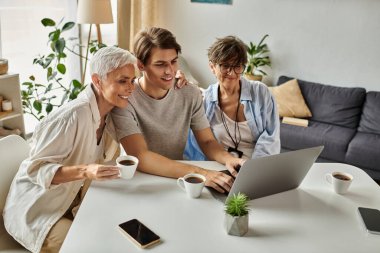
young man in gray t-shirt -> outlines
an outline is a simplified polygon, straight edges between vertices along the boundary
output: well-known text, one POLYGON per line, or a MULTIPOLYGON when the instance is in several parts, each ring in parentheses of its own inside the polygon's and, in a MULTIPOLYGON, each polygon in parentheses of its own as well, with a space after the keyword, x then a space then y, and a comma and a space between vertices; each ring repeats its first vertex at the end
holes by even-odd
POLYGON ((182 160, 189 128, 191 128, 202 150, 210 160, 214 160, 226 165, 232 175, 236 175, 235 167, 242 164, 243 160, 230 155, 215 139, 210 129, 209 124, 204 112, 201 94, 198 88, 192 85, 188 85, 180 89, 174 90, 175 75, 178 69, 178 54, 182 50, 172 33, 164 29, 155 27, 142 31, 136 35, 134 45, 134 52, 138 60, 138 68, 144 75, 135 81, 135 90, 129 98, 129 106, 123 110, 114 110, 112 115, 116 128, 117 136, 126 152, 139 158, 139 170, 151 174, 175 178, 181 177, 189 173, 196 173, 203 174, 206 178, 206 185, 212 187, 221 192, 229 191, 234 179, 223 173, 177 162, 173 160, 182 160))

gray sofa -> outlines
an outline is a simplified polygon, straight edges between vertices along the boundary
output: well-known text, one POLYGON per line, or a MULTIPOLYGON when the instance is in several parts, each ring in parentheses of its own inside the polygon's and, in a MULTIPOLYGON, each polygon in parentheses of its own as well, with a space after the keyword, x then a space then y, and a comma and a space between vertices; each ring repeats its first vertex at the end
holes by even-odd
MULTIPOLYGON (((307 105, 312 113, 312 117, 308 119, 309 123, 308 127, 303 127, 281 123, 281 143, 283 151, 293 150, 320 145, 324 145, 325 147, 318 161, 321 162, 338 162, 350 164, 358 167, 364 170, 376 181, 380 181, 380 92, 367 91, 363 88, 353 88, 339 87, 310 82, 297 79, 303 96, 307 105)), ((278 81, 278 86, 293 78, 285 76, 281 76, 278 81)))

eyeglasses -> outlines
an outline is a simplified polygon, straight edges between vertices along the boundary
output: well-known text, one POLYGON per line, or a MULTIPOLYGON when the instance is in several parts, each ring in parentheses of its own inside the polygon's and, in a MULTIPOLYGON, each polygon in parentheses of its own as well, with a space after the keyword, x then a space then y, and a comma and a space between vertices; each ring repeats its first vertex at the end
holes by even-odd
POLYGON ((226 74, 231 72, 233 68, 233 71, 238 75, 242 74, 244 72, 245 66, 245 65, 232 66, 227 64, 219 64, 220 71, 222 74, 226 74))

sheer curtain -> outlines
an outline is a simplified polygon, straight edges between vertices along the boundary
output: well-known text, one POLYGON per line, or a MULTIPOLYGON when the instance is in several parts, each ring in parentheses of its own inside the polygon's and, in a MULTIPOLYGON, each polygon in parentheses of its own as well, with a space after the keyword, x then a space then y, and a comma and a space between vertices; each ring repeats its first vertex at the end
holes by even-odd
POLYGON ((118 11, 117 16, 118 30, 118 34, 117 38, 119 47, 130 50, 133 42, 133 38, 136 33, 141 29, 153 26, 157 24, 157 8, 159 1, 155 0, 118 0, 118 11))
MULTIPOLYGON (((9 73, 19 73, 21 83, 27 81, 30 75, 36 76, 37 80, 46 80, 45 74, 39 66, 33 65, 33 59, 47 52, 48 33, 52 30, 43 26, 40 21, 44 18, 51 18, 57 22, 64 18, 63 22, 76 21, 76 1, 70 0, 0 0, 0 28, 1 38, 0 36, 1 57, 8 59, 9 65, 9 73)), ((69 56, 65 62, 69 69, 66 75, 68 80, 75 78, 80 79, 79 57, 69 56)), ((33 132, 37 121, 32 117, 27 114, 24 117, 25 121, 26 133, 33 132)), ((76 27, 66 33, 67 37, 78 37, 78 31, 76 27)))

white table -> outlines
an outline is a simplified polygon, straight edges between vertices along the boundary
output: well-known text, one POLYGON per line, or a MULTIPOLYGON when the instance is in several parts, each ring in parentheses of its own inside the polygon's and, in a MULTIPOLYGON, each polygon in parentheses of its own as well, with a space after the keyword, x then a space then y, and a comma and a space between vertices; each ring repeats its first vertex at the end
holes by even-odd
MULTIPOLYGON (((142 252, 118 230, 117 225, 130 219, 137 218, 159 235, 162 239, 162 243, 151 248, 147 251, 168 253, 187 252, 267 252, 346 252, 380 252, 380 235, 369 234, 364 229, 356 208, 362 206, 380 209, 380 187, 363 171, 350 165, 330 163, 320 164, 316 163, 311 169, 299 188, 294 190, 251 201, 251 212, 249 218, 249 232, 243 237, 228 236, 223 228, 224 213, 222 203, 212 198, 211 194, 205 189, 200 199, 189 199, 177 185, 176 180, 141 173, 137 173, 132 180, 118 180, 103 182, 93 182, 85 198, 63 245, 60 252, 142 252), (326 181, 324 174, 338 170, 350 173, 355 177, 347 195, 336 195, 326 181)), ((192 162, 205 168, 224 169, 221 165, 214 162, 192 162)))

